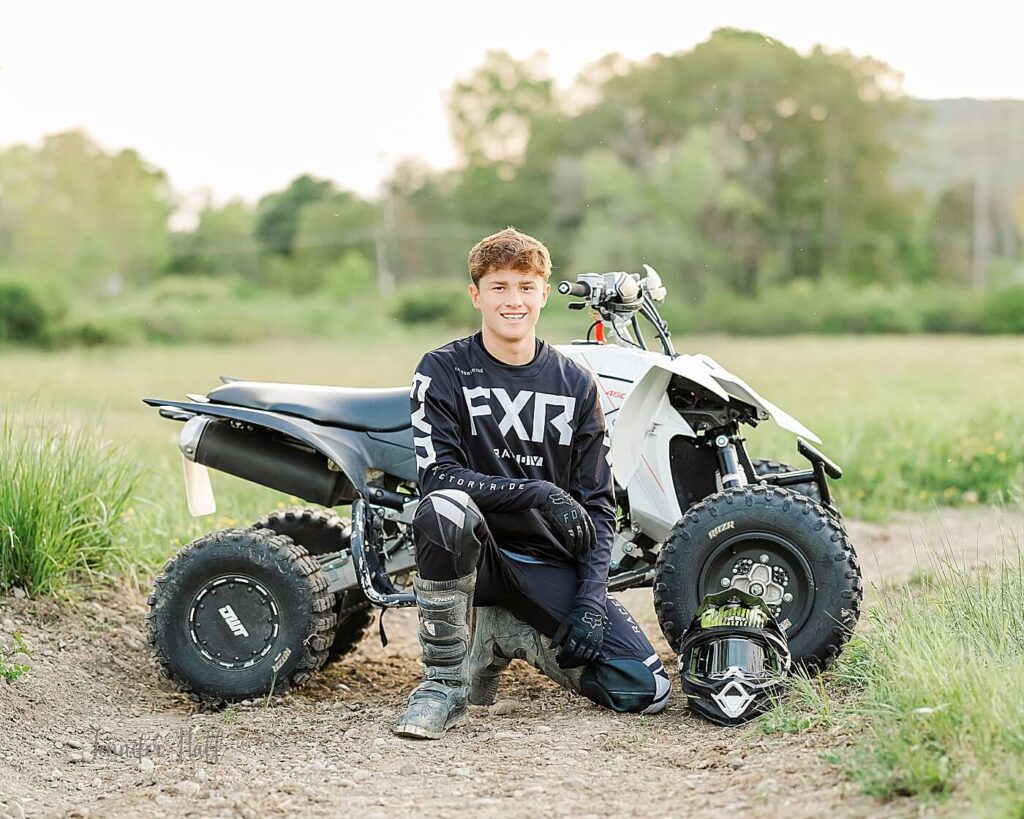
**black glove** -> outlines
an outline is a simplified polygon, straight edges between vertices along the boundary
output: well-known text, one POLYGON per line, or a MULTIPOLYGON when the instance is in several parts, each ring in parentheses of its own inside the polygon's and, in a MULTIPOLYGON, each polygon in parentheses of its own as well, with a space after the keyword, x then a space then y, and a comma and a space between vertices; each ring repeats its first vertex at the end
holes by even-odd
POLYGON ((590 515, 565 491, 553 486, 552 490, 544 501, 538 508, 541 513, 552 525, 566 549, 576 558, 592 546, 596 538, 596 532, 590 515))
POLYGON ((604 640, 604 615, 590 608, 576 606, 559 626, 552 641, 552 647, 562 647, 555 658, 558 665, 566 669, 586 665, 597 659, 604 640))

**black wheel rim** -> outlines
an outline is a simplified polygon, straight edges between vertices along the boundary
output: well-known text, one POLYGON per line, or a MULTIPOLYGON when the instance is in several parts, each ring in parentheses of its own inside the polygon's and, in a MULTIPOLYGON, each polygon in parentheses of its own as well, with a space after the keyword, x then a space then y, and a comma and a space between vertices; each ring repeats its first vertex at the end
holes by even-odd
POLYGON ((801 552, 792 541, 773 533, 763 532, 751 532, 736 535, 720 543, 705 563, 698 582, 698 597, 721 591, 729 587, 741 589, 762 598, 791 639, 805 625, 813 608, 815 586, 811 568, 801 552))
POLYGON ((280 632, 280 607, 271 591, 252 577, 240 574, 215 576, 197 591, 189 607, 187 627, 194 647, 205 660, 219 667, 232 670, 242 670, 254 666, 270 654, 280 632))

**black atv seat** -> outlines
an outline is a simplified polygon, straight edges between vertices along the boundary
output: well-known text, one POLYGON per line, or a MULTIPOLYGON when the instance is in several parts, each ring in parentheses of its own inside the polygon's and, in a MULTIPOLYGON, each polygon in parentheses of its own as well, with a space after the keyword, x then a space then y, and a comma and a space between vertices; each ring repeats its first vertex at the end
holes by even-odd
POLYGON ((208 396, 211 402, 281 413, 300 417, 323 424, 358 431, 395 431, 410 427, 410 387, 371 389, 240 381, 232 381, 209 391, 208 396))

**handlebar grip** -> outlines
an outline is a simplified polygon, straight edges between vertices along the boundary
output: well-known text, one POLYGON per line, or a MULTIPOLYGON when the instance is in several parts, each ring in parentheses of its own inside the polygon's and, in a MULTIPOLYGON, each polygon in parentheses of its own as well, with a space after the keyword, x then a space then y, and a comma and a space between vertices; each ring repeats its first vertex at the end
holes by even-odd
POLYGON ((583 298, 588 298, 591 294, 591 289, 590 285, 584 282, 573 282, 563 281, 558 284, 557 289, 560 294, 583 298))

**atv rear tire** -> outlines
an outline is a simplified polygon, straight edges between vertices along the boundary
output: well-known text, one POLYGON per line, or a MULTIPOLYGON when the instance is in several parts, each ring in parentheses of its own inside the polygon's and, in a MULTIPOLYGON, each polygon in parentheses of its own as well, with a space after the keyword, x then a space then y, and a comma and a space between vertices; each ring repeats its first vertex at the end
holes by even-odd
MULTIPOLYGON (((754 459, 752 462, 756 476, 772 475, 798 471, 797 468, 783 462, 765 459, 754 459)), ((804 495, 810 498, 817 503, 821 503, 821 495, 817 483, 809 482, 786 487, 786 488, 804 495)))
MULTIPOLYGON (((341 517, 331 510, 313 507, 293 507, 287 509, 274 511, 253 524, 253 528, 265 528, 289 537, 296 543, 303 546, 314 557, 350 548, 351 524, 347 519, 341 517)), ((332 662, 341 658, 356 648, 373 622, 373 606, 358 587, 337 594, 334 609, 336 625, 327 661, 332 662)))
POLYGON ((299 506, 274 511, 252 524, 252 528, 265 528, 289 537, 296 543, 303 546, 311 555, 317 556, 347 549, 350 543, 351 527, 349 521, 342 518, 333 511, 325 508, 299 506))
POLYGON ((229 529, 208 534, 187 545, 165 564, 150 596, 147 617, 148 637, 162 672, 193 699, 217 702, 242 700, 303 684, 325 663, 335 619, 332 609, 333 597, 315 559, 288 538, 265 529, 229 529))
POLYGON ((704 595, 734 585, 764 598, 786 632, 794 662, 815 673, 824 670, 837 658, 859 618, 863 596, 860 566, 841 521, 804 495, 780 487, 750 485, 724 490, 692 506, 674 528, 658 557, 654 587, 654 604, 663 633, 676 652, 704 595))

